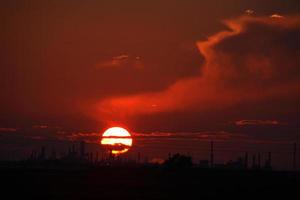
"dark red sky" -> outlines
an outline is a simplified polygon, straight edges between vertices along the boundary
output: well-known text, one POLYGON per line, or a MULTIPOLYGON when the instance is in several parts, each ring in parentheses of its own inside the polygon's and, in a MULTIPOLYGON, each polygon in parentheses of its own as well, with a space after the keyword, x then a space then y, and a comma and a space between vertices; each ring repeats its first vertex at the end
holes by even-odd
POLYGON ((7 1, 0 2, 0 89, 0 130, 3 138, 15 131, 21 136, 37 138, 58 138, 59 131, 70 137, 75 133, 93 133, 115 124, 126 126, 136 134, 166 133, 177 134, 199 133, 223 139, 224 132, 228 140, 235 140, 275 142, 287 143, 300 140, 299 131, 300 109, 299 105, 300 91, 300 4, 299 0, 223 0, 198 1, 194 0, 178 1, 91 1, 68 0, 46 1, 7 1), (44 132, 37 131, 42 124, 44 132))

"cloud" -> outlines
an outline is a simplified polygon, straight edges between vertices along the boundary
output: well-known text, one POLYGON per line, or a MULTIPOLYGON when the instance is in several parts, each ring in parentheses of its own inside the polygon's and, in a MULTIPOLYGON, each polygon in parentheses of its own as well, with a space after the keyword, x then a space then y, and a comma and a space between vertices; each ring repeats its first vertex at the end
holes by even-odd
POLYGON ((282 19, 284 18, 284 16, 277 14, 273 14, 269 17, 273 18, 282 19))
POLYGON ((44 124, 35 124, 37 125, 33 125, 32 128, 35 129, 51 130, 54 130, 61 129, 63 128, 59 126, 55 126, 44 124))
POLYGON ((251 15, 255 14, 255 11, 250 9, 247 9, 245 12, 246 14, 251 15))
POLYGON ((15 128, 1 127, 0 127, 0 132, 15 132, 18 130, 15 128))
POLYGON ((47 125, 33 125, 32 128, 37 129, 46 129, 50 127, 47 125))
POLYGON ((151 138, 152 139, 158 138, 156 139, 167 139, 192 140, 213 140, 217 141, 230 140, 237 140, 249 138, 246 135, 237 133, 232 133, 225 131, 202 131, 200 132, 162 132, 142 133, 134 133, 133 136, 134 138, 143 139, 143 138, 147 139, 151 138))
POLYGON ((129 58, 129 56, 125 54, 121 55, 113 57, 113 60, 124 60, 129 58))
POLYGON ((98 102, 97 107, 100 114, 108 119, 120 119, 132 116, 167 112, 195 110, 198 111, 216 111, 231 107, 240 104, 255 103, 274 98, 299 98, 298 92, 300 88, 300 70, 299 66, 300 62, 299 50, 300 26, 300 19, 297 17, 286 17, 281 20, 268 17, 243 16, 237 19, 225 20, 224 23, 229 29, 213 35, 206 40, 197 42, 197 46, 201 54, 205 59, 205 64, 201 68, 201 73, 196 77, 180 79, 166 89, 158 92, 146 92, 138 94, 107 98, 98 102))
POLYGON ((141 58, 140 56, 136 56, 134 57, 127 54, 120 54, 122 55, 115 56, 110 59, 103 61, 97 64, 96 65, 97 68, 107 68, 116 67, 129 66, 137 68, 142 68, 143 64, 142 66, 141 58))
POLYGON ((263 126, 268 125, 280 125, 281 123, 279 121, 275 120, 239 120, 234 123, 238 126, 246 126, 251 125, 249 126, 265 125, 263 126))
POLYGON ((84 141, 90 143, 99 143, 100 141, 101 135, 100 133, 92 132, 74 132, 62 131, 58 131, 55 136, 57 139, 67 141, 84 141))
POLYGON ((165 159, 159 158, 153 158, 151 159, 147 162, 154 164, 163 164, 165 161, 165 159))

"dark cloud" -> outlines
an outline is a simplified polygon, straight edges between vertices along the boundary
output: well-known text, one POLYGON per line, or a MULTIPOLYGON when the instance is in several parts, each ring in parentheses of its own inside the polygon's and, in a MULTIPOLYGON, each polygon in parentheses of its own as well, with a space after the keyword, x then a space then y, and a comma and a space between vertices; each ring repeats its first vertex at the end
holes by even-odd
POLYGON ((116 1, 110 2, 89 1, 85 2, 76 0, 71 3, 64 0, 51 2, 21 1, 1 1, 1 11, 0 20, 4 27, 0 30, 1 44, 0 50, 1 60, 1 93, 0 106, 4 116, 1 120, 7 124, 24 122, 34 124, 38 121, 54 121, 78 124, 77 121, 83 121, 79 124, 86 124, 86 117, 85 113, 88 106, 96 100, 111 96, 115 96, 158 91, 166 88, 179 79, 196 75, 203 60, 194 44, 196 40, 203 39, 211 33, 217 31, 224 26, 220 23, 220 19, 235 16, 247 9, 253 9, 257 13, 270 15, 274 12, 281 14, 294 13, 299 10, 299 2, 290 0, 283 2, 275 0, 271 1, 242 1, 238 3, 234 0, 230 0, 221 3, 217 0, 207 1, 159 1, 143 2, 135 0, 127 2, 116 1), (118 63, 124 67, 100 69, 94 69, 100 63, 113 60, 123 54, 130 57, 118 63), (136 56, 140 58, 144 70, 137 70, 133 66, 136 56))
POLYGON ((109 98, 99 103, 99 110, 104 114, 112 115, 114 117, 119 115, 125 117, 132 115, 139 115, 147 113, 155 113, 198 109, 199 111, 212 110, 217 110, 243 103, 257 103, 264 100, 279 97, 284 99, 289 98, 299 98, 297 92, 300 86, 299 81, 300 72, 299 63, 299 42, 300 35, 299 24, 300 20, 296 17, 287 17, 283 19, 276 19, 269 17, 255 17, 243 16, 243 17, 225 22, 230 30, 220 32, 208 38, 208 41, 198 42, 199 49, 205 58, 205 64, 199 77, 194 78, 182 79, 171 85, 165 90, 158 92, 150 92, 122 97, 113 98, 109 98))

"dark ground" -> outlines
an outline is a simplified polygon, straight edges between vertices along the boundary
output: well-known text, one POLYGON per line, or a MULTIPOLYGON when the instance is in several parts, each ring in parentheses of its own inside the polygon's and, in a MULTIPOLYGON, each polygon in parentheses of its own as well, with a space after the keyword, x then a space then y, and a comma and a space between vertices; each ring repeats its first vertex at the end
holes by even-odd
POLYGON ((269 199, 274 197, 299 199, 300 195, 299 173, 285 172, 257 171, 228 171, 201 169, 171 170, 155 167, 148 168, 144 167, 102 167, 95 169, 76 170, 56 169, 0 169, 1 191, 3 199, 63 199, 67 200, 84 199, 207 199, 212 197, 248 199, 251 198, 265 198, 269 199))

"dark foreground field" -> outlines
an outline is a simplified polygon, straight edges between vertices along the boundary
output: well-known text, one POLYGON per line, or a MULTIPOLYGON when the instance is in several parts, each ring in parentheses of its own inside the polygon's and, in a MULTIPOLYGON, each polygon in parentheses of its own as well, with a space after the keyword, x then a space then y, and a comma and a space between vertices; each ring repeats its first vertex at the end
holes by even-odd
POLYGON ((232 198, 236 197, 241 199, 256 198, 269 198, 278 197, 282 198, 293 197, 293 199, 299 199, 299 174, 283 172, 235 171, 218 171, 198 169, 178 170, 167 170, 160 168, 156 168, 134 167, 130 168, 120 167, 105 167, 96 169, 75 170, 15 169, 1 169, 0 173, 1 187, 1 191, 3 199, 40 199, 44 200, 51 199, 64 199, 68 200, 83 199, 200 199, 214 197, 219 197, 223 199, 227 197, 232 198))

